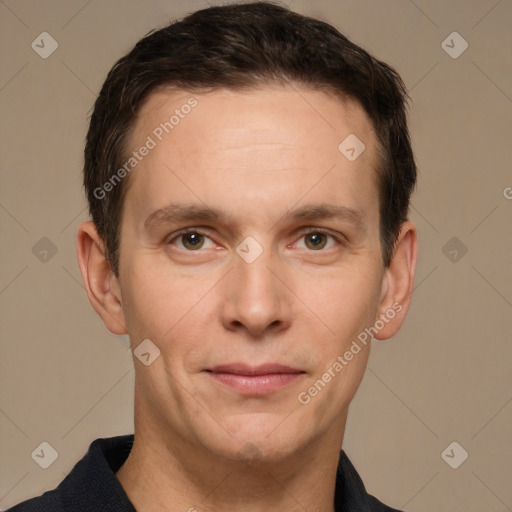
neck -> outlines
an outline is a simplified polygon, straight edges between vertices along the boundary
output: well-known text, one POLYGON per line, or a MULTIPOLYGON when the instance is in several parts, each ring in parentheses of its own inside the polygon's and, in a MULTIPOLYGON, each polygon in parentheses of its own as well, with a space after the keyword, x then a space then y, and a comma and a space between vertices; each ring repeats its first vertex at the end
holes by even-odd
POLYGON ((334 512, 334 498, 337 466, 343 438, 346 414, 341 425, 337 424, 321 438, 283 458, 276 460, 261 456, 252 456, 249 446, 245 457, 237 460, 223 458, 167 429, 155 427, 155 423, 136 420, 146 416, 136 414, 134 444, 129 456, 116 475, 130 500, 138 512, 172 512, 176 511, 203 512, 223 511, 228 512, 258 512, 315 510, 321 512, 334 512))

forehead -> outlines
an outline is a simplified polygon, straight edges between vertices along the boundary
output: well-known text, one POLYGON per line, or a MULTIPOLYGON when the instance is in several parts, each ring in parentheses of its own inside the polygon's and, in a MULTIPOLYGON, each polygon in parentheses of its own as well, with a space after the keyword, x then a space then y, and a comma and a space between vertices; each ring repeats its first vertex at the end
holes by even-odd
POLYGON ((142 104, 133 124, 128 146, 133 149, 144 143, 147 137, 151 136, 159 146, 168 146, 172 143, 178 151, 185 139, 187 150, 194 148, 204 148, 206 144, 211 145, 207 150, 220 151, 248 145, 265 144, 272 151, 272 145, 289 144, 288 149, 304 149, 301 153, 307 153, 310 148, 330 147, 337 154, 339 142, 349 134, 357 134, 369 150, 364 157, 372 166, 376 163, 371 158, 376 141, 373 126, 367 114, 358 102, 350 98, 335 97, 320 91, 304 90, 297 85, 277 85, 240 91, 225 89, 217 89, 203 94, 162 87, 151 93, 142 104))
POLYGON ((152 147, 131 175, 128 195, 145 212, 165 205, 178 188, 193 198, 212 207, 222 206, 222 198, 234 197, 234 186, 249 201, 266 202, 271 188, 282 193, 282 201, 295 203, 309 189, 309 204, 321 197, 321 202, 352 203, 355 195, 360 195, 363 202, 375 203, 377 155, 375 134, 369 117, 356 101, 329 96, 323 92, 300 89, 294 86, 276 86, 263 89, 240 91, 221 89, 201 94, 180 90, 159 90, 150 94, 140 109, 129 142, 129 151, 135 151, 149 143, 152 147), (340 144, 354 136, 366 147, 357 160, 351 161, 341 152, 340 144))

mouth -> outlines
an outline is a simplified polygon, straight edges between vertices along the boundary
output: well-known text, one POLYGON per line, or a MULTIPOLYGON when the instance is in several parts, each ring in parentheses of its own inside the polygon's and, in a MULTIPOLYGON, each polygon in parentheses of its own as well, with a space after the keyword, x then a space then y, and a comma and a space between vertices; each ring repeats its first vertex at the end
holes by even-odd
POLYGON ((266 395, 277 391, 302 378, 307 372, 289 366, 273 363, 256 366, 252 366, 242 363, 229 364, 216 366, 210 369, 205 370, 212 379, 219 384, 230 388, 243 395, 252 396, 266 395))

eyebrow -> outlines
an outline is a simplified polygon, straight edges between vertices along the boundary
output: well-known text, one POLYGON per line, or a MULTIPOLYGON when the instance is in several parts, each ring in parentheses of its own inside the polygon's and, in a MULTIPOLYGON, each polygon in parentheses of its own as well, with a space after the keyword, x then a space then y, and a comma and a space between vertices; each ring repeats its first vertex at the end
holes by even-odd
MULTIPOLYGON (((164 223, 204 220, 216 220, 227 224, 233 217, 220 210, 201 205, 193 204, 177 204, 173 203, 154 211, 144 222, 144 227, 147 231, 158 224, 166 224, 164 223)), ((310 204, 301 207, 285 214, 280 220, 287 219, 292 221, 305 220, 322 220, 333 219, 348 222, 354 224, 360 231, 367 232, 366 216, 362 211, 338 205, 324 204, 310 204)))
POLYGON ((305 219, 308 220, 321 220, 332 219, 346 221, 355 225, 362 231, 366 231, 366 216, 362 211, 338 205, 320 204, 316 205, 306 205, 290 213, 285 217, 289 217, 293 220, 305 219))

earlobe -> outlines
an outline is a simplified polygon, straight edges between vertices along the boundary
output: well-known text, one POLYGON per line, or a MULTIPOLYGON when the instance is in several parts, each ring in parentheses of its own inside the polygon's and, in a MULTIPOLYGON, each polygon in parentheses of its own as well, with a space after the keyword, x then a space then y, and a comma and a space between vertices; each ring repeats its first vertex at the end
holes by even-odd
POLYGON ((411 302, 417 262, 417 233, 415 225, 410 221, 406 221, 401 226, 399 236, 396 242, 392 260, 385 272, 382 289, 380 305, 375 323, 376 326, 382 326, 374 336, 379 340, 385 340, 395 335, 399 330, 404 321, 411 302))
POLYGON ((120 289, 106 256, 104 244, 98 234, 94 222, 86 221, 79 226, 76 237, 77 257, 82 276, 89 300, 95 311, 99 314, 108 330, 113 333, 119 335, 127 334, 121 299, 120 289))

